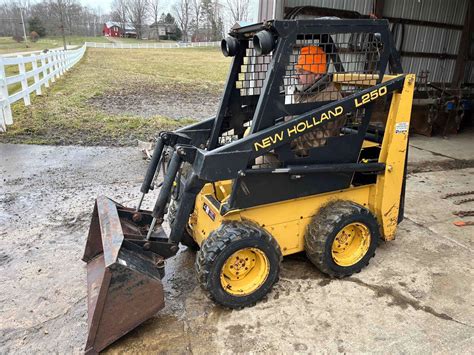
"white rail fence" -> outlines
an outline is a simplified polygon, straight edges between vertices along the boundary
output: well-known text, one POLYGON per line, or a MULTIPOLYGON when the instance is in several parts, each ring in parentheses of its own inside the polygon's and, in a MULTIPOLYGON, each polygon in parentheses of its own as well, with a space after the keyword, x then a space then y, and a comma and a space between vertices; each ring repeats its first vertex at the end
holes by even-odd
POLYGON ((25 105, 31 105, 30 96, 34 91, 36 95, 41 95, 43 86, 47 88, 52 83, 78 62, 83 56, 86 50, 86 46, 84 45, 77 49, 65 51, 63 50, 54 50, 43 53, 36 53, 24 56, 20 55, 14 57, 0 56, 0 131, 5 131, 7 125, 13 124, 11 105, 17 101, 23 99, 25 105), (21 90, 9 95, 9 87, 19 83, 21 84, 21 90), (7 71, 12 66, 18 66, 18 74, 7 76, 7 71))
POLYGON ((124 49, 151 49, 174 48, 184 48, 207 47, 215 47, 220 46, 220 42, 204 42, 174 43, 119 43, 121 42, 109 43, 85 42, 85 45, 90 48, 101 48, 124 49))
POLYGON ((13 124, 11 105, 19 100, 23 99, 25 105, 31 105, 30 96, 34 91, 36 95, 42 95, 42 86, 47 87, 79 61, 83 56, 87 48, 135 49, 187 48, 204 47, 213 47, 220 46, 220 42, 165 43, 104 43, 86 42, 82 47, 72 50, 52 50, 45 53, 29 53, 28 55, 8 56, 0 56, 0 132, 6 131, 6 126, 13 124), (9 94, 9 88, 20 83, 22 89, 12 94, 9 94), (13 66, 18 66, 18 74, 7 76, 9 69, 13 66))

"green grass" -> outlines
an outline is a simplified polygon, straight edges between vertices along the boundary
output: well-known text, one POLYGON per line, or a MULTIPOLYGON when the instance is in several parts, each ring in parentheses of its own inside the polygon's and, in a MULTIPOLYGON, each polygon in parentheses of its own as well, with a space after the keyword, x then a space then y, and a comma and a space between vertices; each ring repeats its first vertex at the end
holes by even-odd
MULTIPOLYGON (((10 37, 0 37, 0 54, 5 54, 19 52, 41 50, 48 48, 49 49, 55 48, 63 46, 63 42, 62 37, 50 37, 40 38, 37 42, 33 43, 28 39, 27 45, 23 42, 18 43, 10 37)), ((80 45, 87 41, 90 42, 100 42, 107 43, 109 42, 105 37, 101 36, 96 37, 74 36, 66 36, 66 41, 68 45, 80 45)))
POLYGON ((148 140, 161 130, 170 129, 193 122, 193 118, 178 120, 157 116, 147 118, 128 114, 111 114, 90 102, 97 97, 108 97, 117 92, 149 89, 165 93, 179 93, 184 97, 197 92, 206 95, 219 95, 224 83, 230 61, 215 48, 120 50, 89 48, 81 62, 53 84, 39 97, 32 96, 32 105, 25 107, 21 101, 12 106, 14 124, 7 127, 7 133, 0 133, 0 142, 43 144, 119 145, 135 145, 137 139, 148 140))

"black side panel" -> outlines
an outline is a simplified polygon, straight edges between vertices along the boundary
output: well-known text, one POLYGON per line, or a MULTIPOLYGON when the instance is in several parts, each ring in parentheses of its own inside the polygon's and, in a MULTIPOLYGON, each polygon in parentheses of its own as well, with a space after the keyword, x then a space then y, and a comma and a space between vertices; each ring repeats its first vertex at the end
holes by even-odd
POLYGON ((245 208, 312 195, 322 193, 348 188, 352 178, 353 173, 335 173, 313 174, 302 175, 274 174, 267 174, 249 175, 236 179, 232 196, 232 201, 230 201, 230 209, 245 208))
POLYGON ((297 157, 291 149, 290 144, 283 145, 275 150, 279 156, 279 160, 283 161, 288 165, 295 165, 315 163, 323 164, 332 163, 356 163, 359 155, 361 145, 364 137, 360 134, 350 134, 345 136, 331 137, 327 138, 327 144, 323 146, 310 149, 308 157, 297 157))

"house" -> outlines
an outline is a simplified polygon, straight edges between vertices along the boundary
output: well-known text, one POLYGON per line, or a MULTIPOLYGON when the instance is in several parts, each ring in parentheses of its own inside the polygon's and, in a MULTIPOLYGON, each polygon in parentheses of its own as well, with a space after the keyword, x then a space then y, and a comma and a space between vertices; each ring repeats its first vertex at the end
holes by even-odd
POLYGON ((118 37, 137 38, 137 33, 135 27, 130 23, 124 23, 112 21, 109 21, 104 24, 102 32, 104 36, 109 37, 118 37), (121 29, 123 25, 124 29, 121 29))
POLYGON ((158 39, 158 35, 160 37, 171 36, 175 34, 176 34, 176 25, 159 21, 160 22, 155 22, 152 24, 146 29, 148 33, 147 34, 147 38, 150 39, 158 39))

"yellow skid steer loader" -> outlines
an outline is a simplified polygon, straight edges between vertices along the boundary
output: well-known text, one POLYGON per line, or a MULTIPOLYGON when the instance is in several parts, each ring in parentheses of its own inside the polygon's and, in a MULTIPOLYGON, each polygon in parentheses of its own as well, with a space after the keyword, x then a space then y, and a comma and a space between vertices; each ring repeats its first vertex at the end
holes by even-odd
POLYGON ((369 263, 380 240, 392 240, 403 213, 408 136, 415 75, 404 75, 385 20, 353 20, 317 19, 269 21, 235 29, 221 44, 223 54, 233 58, 225 89, 216 116, 176 131, 160 133, 141 191, 143 195, 137 208, 128 208, 105 197, 97 197, 83 260, 87 262, 89 326, 86 353, 98 352, 152 316, 164 306, 163 278, 165 261, 178 252, 180 243, 197 250, 195 266, 199 283, 217 304, 232 308, 241 308, 254 304, 267 294, 279 277, 280 265, 284 256, 304 251, 313 264, 322 272, 333 277, 345 277, 359 271, 369 263), (140 209, 143 199, 159 176, 161 167, 165 170, 154 209, 150 211, 140 209), (169 235, 161 228, 166 215, 171 227, 169 235))

